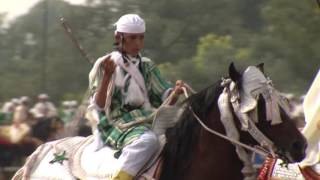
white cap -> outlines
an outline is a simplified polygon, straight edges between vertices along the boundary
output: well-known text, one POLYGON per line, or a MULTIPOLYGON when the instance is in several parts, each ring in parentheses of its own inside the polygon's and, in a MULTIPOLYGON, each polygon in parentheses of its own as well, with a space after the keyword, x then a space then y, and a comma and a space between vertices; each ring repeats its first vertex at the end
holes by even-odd
POLYGON ((79 103, 75 100, 71 100, 73 101, 70 101, 70 106, 76 107, 78 104, 79 103))
POLYGON ((14 105, 16 105, 20 103, 20 100, 17 98, 12 98, 11 101, 14 105))
POLYGON ((23 96, 20 98, 20 102, 23 103, 28 103, 32 100, 27 96, 23 96))
POLYGON ((66 107, 69 106, 69 101, 63 101, 62 104, 62 106, 66 107))
POLYGON ((128 14, 121 16, 118 21, 114 24, 116 27, 116 32, 129 33, 144 33, 146 29, 144 20, 138 15, 136 14, 128 14))
POLYGON ((40 99, 49 99, 49 96, 47 94, 43 93, 41 94, 39 94, 38 97, 40 99))

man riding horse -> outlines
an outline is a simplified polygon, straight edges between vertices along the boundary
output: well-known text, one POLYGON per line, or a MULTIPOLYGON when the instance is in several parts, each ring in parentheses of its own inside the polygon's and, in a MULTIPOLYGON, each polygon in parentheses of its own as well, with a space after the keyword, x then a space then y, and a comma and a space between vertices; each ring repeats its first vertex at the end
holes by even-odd
POLYGON ((47 120, 51 118, 55 118, 58 117, 58 113, 57 109, 53 103, 49 101, 49 97, 47 94, 43 93, 44 94, 39 94, 37 98, 38 100, 38 102, 32 107, 31 112, 36 119, 38 121, 47 120))
POLYGON ((171 93, 175 93, 176 97, 171 100, 172 105, 177 99, 177 95, 181 94, 183 84, 180 80, 176 82, 176 87, 174 88, 162 77, 159 70, 156 66, 150 59, 141 56, 140 52, 144 45, 145 22, 142 18, 135 14, 126 14, 119 19, 115 24, 116 28, 115 33, 115 51, 111 52, 97 60, 89 75, 90 82, 89 86, 92 93, 91 103, 88 109, 95 110, 99 117, 98 127, 99 137, 102 138, 104 144, 119 151, 115 155, 123 164, 118 172, 114 174, 113 179, 122 180, 131 180, 158 149, 159 143, 156 135, 150 129, 150 124, 147 123, 134 125, 127 128, 119 127, 122 125, 146 118, 151 115, 155 108, 159 107, 162 103, 171 93))
POLYGON ((26 137, 30 135, 31 132, 30 121, 33 118, 29 111, 30 107, 30 102, 31 102, 30 98, 26 96, 22 96, 20 99, 19 104, 14 108, 12 118, 12 124, 9 125, 5 125, 0 127, 1 131, 0 135, 0 139, 4 140, 11 144, 17 144, 21 143, 27 139, 26 137))

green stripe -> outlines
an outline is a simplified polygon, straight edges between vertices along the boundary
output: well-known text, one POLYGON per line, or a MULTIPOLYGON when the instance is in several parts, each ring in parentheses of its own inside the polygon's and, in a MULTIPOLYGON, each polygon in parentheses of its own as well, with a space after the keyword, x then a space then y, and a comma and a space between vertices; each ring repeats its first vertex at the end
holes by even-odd
MULTIPOLYGON (((122 130, 109 124, 106 116, 102 113, 99 114, 100 122, 97 128, 100 130, 103 139, 105 143, 117 150, 122 149, 125 145, 129 144, 136 139, 151 127, 151 123, 147 124, 143 124, 135 126, 126 130, 122 130)), ((142 61, 142 74, 145 80, 146 86, 148 90, 149 98, 151 104, 155 107, 159 107, 162 103, 162 95, 167 89, 173 86, 163 79, 159 70, 152 61, 142 61)), ((126 123, 140 119, 144 119, 149 116, 152 112, 141 109, 136 109, 127 113, 121 106, 122 104, 121 90, 116 87, 112 99, 110 116, 115 124, 120 123, 126 123)))

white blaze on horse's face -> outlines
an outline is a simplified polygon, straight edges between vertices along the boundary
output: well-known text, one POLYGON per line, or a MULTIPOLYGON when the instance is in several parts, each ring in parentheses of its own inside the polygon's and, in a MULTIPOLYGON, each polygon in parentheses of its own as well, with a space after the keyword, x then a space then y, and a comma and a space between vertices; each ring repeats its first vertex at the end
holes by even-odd
MULTIPOLYGON (((241 113, 247 113, 256 109, 259 96, 260 94, 264 97, 266 104, 266 108, 267 120, 271 121, 272 125, 280 124, 282 122, 280 114, 280 107, 288 113, 289 108, 287 102, 281 97, 280 93, 275 90, 270 80, 255 66, 249 66, 244 72, 242 76, 242 88, 240 91, 240 97, 241 101, 240 104, 240 109, 241 113)), ((253 120, 257 122, 257 119, 253 120)))

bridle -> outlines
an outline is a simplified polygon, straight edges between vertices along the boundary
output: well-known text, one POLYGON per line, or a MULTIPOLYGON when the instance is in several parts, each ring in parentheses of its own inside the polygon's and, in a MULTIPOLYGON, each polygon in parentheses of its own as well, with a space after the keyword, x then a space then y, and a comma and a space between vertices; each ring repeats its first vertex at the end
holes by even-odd
MULTIPOLYGON (((188 107, 192 114, 199 123, 204 129, 212 134, 214 134, 234 144, 242 147, 246 149, 261 155, 264 156, 273 155, 271 156, 275 157, 275 154, 273 150, 272 150, 274 145, 273 144, 271 140, 264 135, 263 134, 255 125, 249 117, 246 116, 238 119, 240 119, 249 118, 250 125, 249 126, 248 131, 257 142, 261 142, 260 146, 264 148, 253 147, 245 144, 239 141, 229 137, 212 129, 205 124, 201 119, 193 110, 191 106, 188 107), (267 146, 269 148, 265 149, 267 146)), ((183 87, 184 96, 188 98, 189 96, 187 88, 183 87)))
MULTIPOLYGON (((221 120, 224 126, 226 131, 226 135, 218 132, 212 129, 206 125, 194 111, 191 106, 188 107, 194 117, 198 122, 204 130, 219 137, 224 139, 235 145, 236 149, 239 159, 243 162, 244 166, 242 170, 245 179, 254 179, 256 174, 256 169, 253 168, 252 160, 251 158, 254 153, 259 154, 265 157, 270 156, 274 158, 277 156, 275 152, 276 148, 273 142, 267 137, 256 127, 255 122, 258 122, 257 116, 252 116, 251 113, 242 113, 240 110, 240 96, 238 91, 235 87, 235 83, 230 79, 223 79, 221 84, 224 88, 221 94, 219 95, 218 104, 221 116, 221 120), (240 122, 242 126, 242 130, 246 131, 261 145, 253 147, 244 143, 240 142, 240 138, 239 132, 234 123, 230 105, 231 104, 232 108, 240 122)), ((183 88, 184 96, 189 97, 187 88, 183 88)), ((257 107, 253 110, 254 112, 257 107)))

